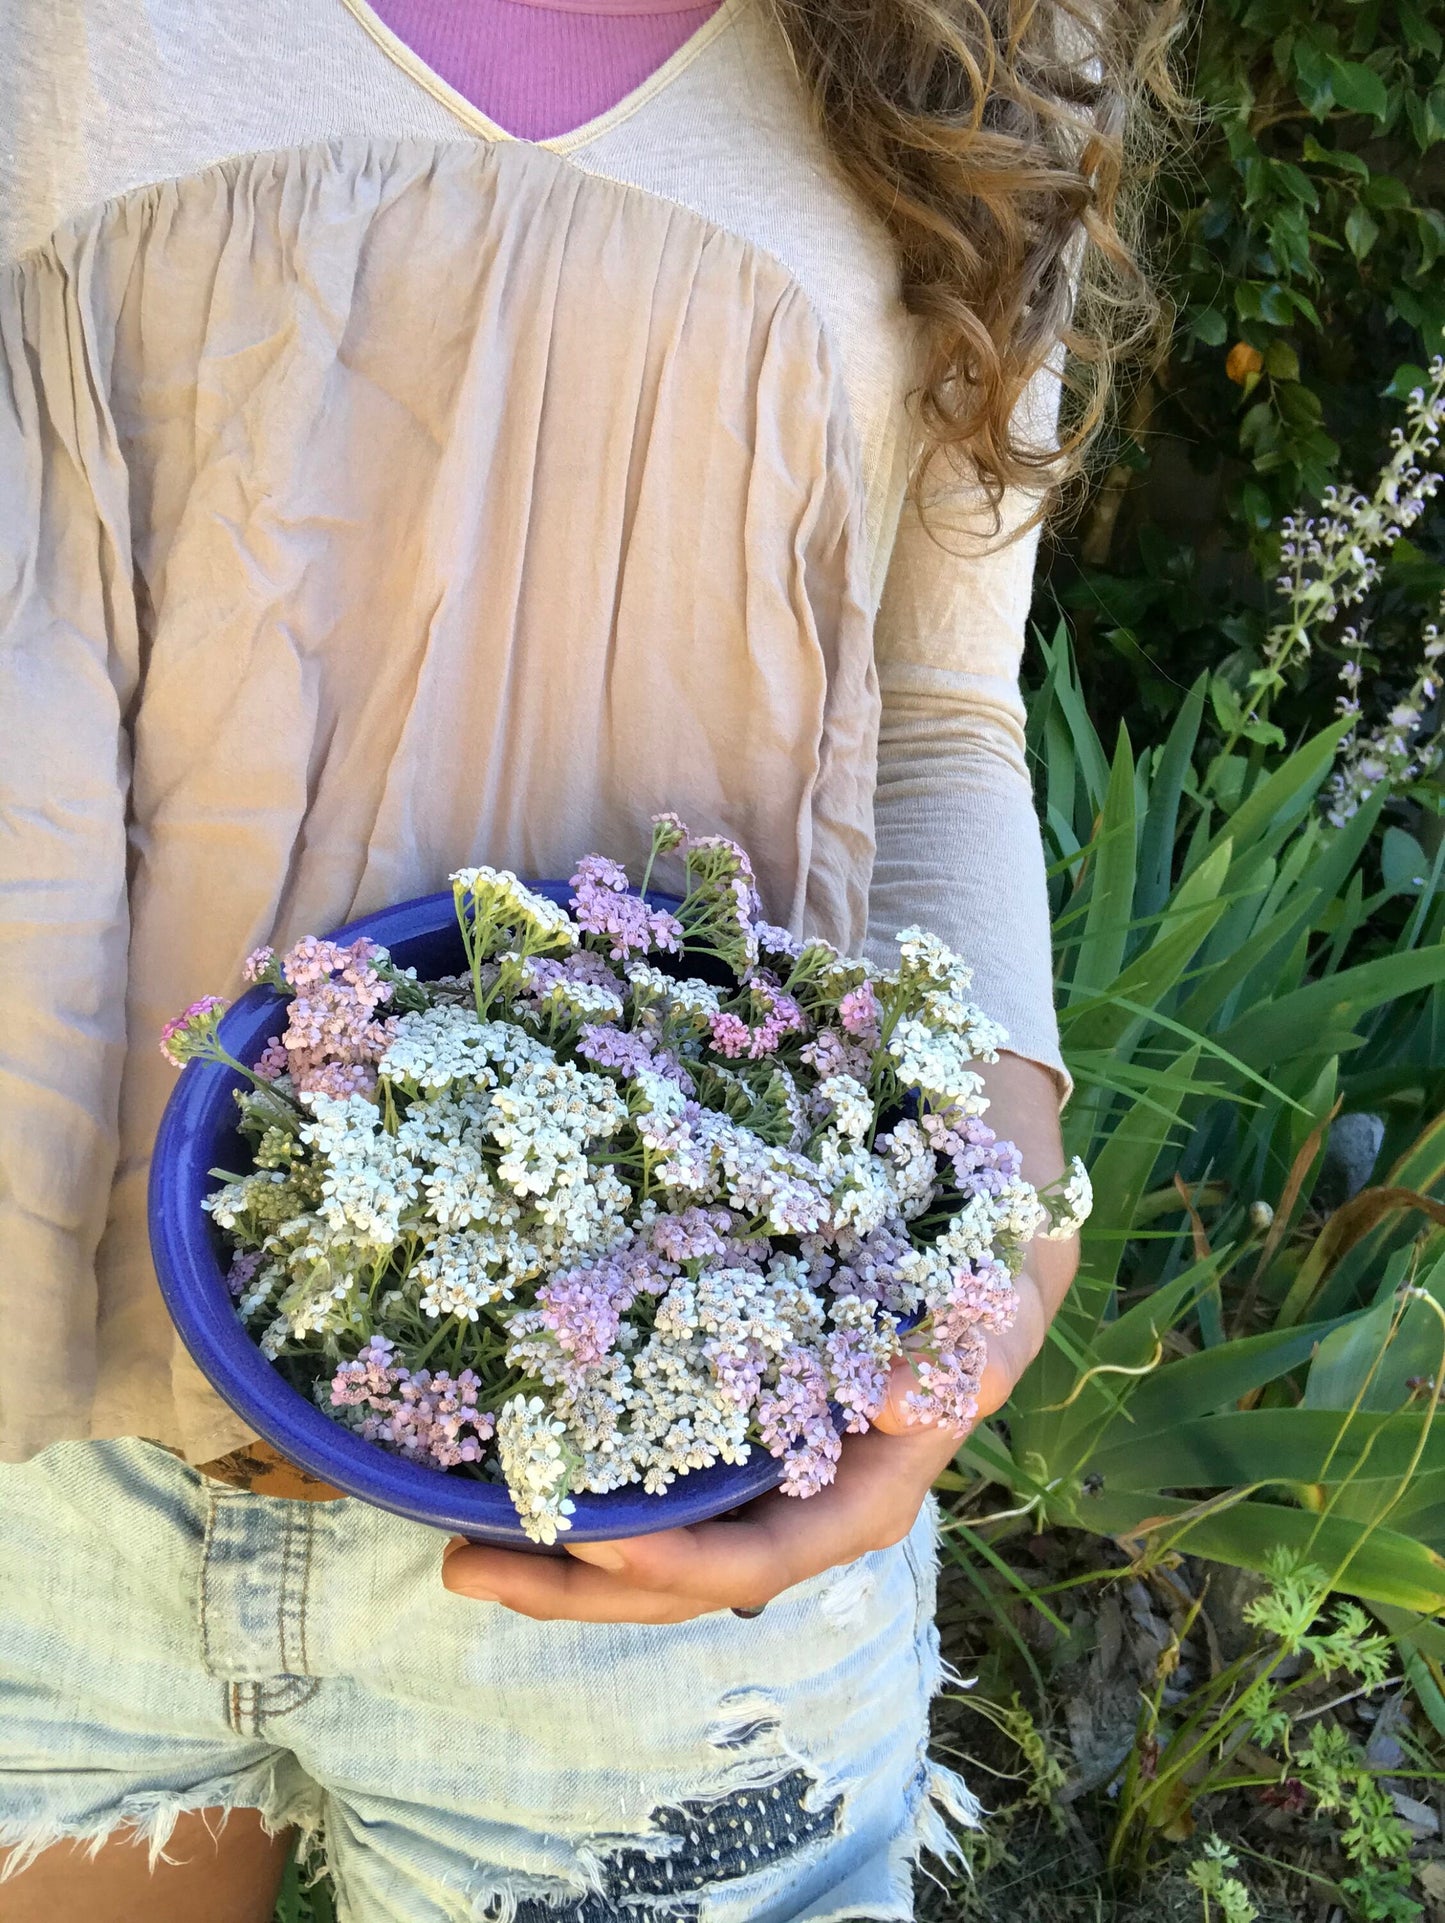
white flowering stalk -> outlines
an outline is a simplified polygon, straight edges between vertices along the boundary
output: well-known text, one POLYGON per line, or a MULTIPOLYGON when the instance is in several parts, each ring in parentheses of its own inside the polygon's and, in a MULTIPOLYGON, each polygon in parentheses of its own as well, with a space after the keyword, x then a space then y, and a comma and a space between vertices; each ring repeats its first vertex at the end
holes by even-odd
MULTIPOLYGON (((981 1071, 1008 1038, 968 997, 968 968, 932 934, 903 930, 896 970, 877 970, 762 921, 750 864, 737 845, 659 817, 653 853, 681 853, 689 885, 676 914, 653 906, 603 857, 580 862, 569 914, 502 871, 473 867, 452 878, 468 967, 464 976, 420 983, 373 944, 300 943, 283 958, 258 950, 246 971, 291 997, 287 1022, 238 1098, 253 1165, 223 1182, 205 1205, 234 1248, 230 1279, 239 1311, 264 1351, 299 1389, 366 1439, 423 1463, 505 1482, 527 1535, 548 1544, 569 1527, 575 1495, 636 1485, 661 1495, 679 1476, 765 1448, 781 1460, 785 1491, 806 1496, 833 1479, 844 1430, 865 1430, 881 1408, 905 1337, 919 1374, 914 1417, 966 1426, 975 1417, 988 1336, 1009 1326, 1030 1240, 1076 1233, 1091 1200, 1082 1164, 1042 1194, 1022 1176, 1017 1150, 987 1128, 981 1071)), ((208 1001, 167 1027, 170 1056, 222 1059, 219 1005, 208 1001)))
POLYGON ((1256 700, 1280 689, 1292 661, 1311 652, 1313 638, 1333 624, 1342 611, 1361 602, 1380 578, 1381 557, 1422 514, 1441 483, 1441 473, 1427 464, 1438 450, 1445 419, 1445 357, 1437 356, 1428 369, 1428 385, 1412 390, 1405 403, 1405 425, 1391 430, 1391 455, 1371 496, 1333 487, 1326 489, 1318 516, 1289 515, 1282 524, 1281 573, 1275 584, 1287 602, 1285 617, 1266 636, 1263 667, 1249 681, 1256 700))
POLYGON ((1327 788, 1326 819, 1337 828, 1343 826, 1382 784, 1395 791, 1434 772, 1442 762, 1442 727, 1438 724, 1429 739, 1423 734, 1426 713, 1439 698, 1443 687, 1441 663, 1445 650, 1445 600, 1442 596, 1438 618, 1425 626, 1422 635, 1421 660, 1412 687, 1367 734, 1361 735, 1362 640, 1353 626, 1341 637, 1347 653, 1339 675, 1343 690, 1336 703, 1337 712, 1351 721, 1350 729, 1341 742, 1327 788))

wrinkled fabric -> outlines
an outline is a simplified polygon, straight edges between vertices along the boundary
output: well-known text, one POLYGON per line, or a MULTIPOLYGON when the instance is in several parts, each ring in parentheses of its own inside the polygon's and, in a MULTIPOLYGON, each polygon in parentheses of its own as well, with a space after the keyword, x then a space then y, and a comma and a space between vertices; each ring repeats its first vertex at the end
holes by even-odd
POLYGON ((725 1611, 672 1627, 539 1623, 449 1594, 440 1583, 441 1534, 356 1502, 300 1503, 223 1488, 154 1446, 126 1441, 61 1445, 0 1472, 0 1847, 13 1847, 12 1870, 63 1837, 95 1846, 122 1831, 157 1857, 182 1811, 247 1809, 323 1848, 347 1923, 454 1923, 486 1918, 522 1923, 820 1923, 911 1917, 910 1867, 920 1848, 957 1851, 941 1812, 972 1823, 978 1808, 960 1780, 926 1759, 927 1700, 943 1679, 934 1618, 933 1517, 926 1511, 905 1543, 792 1588, 747 1622, 725 1611), (106 1568, 107 1607, 91 1606, 96 1564, 106 1568))
POLYGON ((234 992, 242 956, 435 887, 465 862, 561 878, 590 847, 638 863, 657 809, 736 836, 751 850, 770 916, 856 949, 867 924, 878 707, 852 439, 815 311, 776 262, 702 220, 526 145, 404 143, 258 156, 121 199, 18 265, 0 295, 7 389, 0 393, 0 518, 12 562, 0 605, 7 907, 0 943, 8 1015, 0 1041, 0 1289, 15 1336, 0 1360, 11 1453, 72 1433, 149 1435, 204 1461, 245 1435, 180 1355, 152 1277, 143 1218, 149 1149, 173 1077, 154 1045, 164 1020, 200 994, 234 992))

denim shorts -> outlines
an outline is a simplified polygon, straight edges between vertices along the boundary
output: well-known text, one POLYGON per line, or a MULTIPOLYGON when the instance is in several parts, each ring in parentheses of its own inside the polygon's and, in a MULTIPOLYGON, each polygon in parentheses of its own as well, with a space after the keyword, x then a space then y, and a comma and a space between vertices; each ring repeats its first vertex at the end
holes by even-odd
POLYGON ((100 1841, 122 1828, 160 1857, 177 1816, 186 1810, 249 1808, 325 1855, 347 1923, 823 1923, 912 1917, 911 1868, 919 1849, 957 1853, 948 1822, 976 1823, 977 1806, 961 1780, 927 1759, 927 1705, 942 1676, 934 1623, 934 1516, 927 1512, 906 1542, 789 1590, 752 1621, 721 1611, 675 1627, 541 1623, 446 1592, 438 1576, 445 1537, 353 1500, 314 1503, 249 1493, 203 1476, 157 1445, 128 1440, 55 1445, 27 1464, 0 1469, 0 1843, 12 1845, 11 1871, 57 1839, 100 1841))

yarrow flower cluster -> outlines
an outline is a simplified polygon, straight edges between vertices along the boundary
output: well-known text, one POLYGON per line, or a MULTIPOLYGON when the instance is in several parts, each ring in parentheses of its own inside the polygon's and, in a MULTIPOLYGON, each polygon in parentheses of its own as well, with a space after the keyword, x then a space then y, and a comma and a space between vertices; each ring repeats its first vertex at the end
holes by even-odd
POLYGON ((846 1432, 866 1430, 886 1401, 894 1361, 909 1353, 918 1377, 907 1407, 915 1420, 965 1425, 975 1417, 987 1335, 1010 1325, 1017 1274, 1032 1236, 1073 1234, 1091 1203, 1083 1164, 1042 1193, 1023 1178, 1016 1149, 989 1129, 980 1071, 1007 1038, 968 997, 969 970, 932 934, 902 930, 896 969, 880 970, 765 922, 752 865, 737 844, 655 817, 652 859, 681 857, 681 905, 661 906, 604 856, 578 862, 569 913, 504 871, 470 867, 452 877, 466 970, 423 983, 372 942, 306 941, 249 956, 243 973, 286 998, 285 1023, 256 1064, 234 1063, 222 1044, 222 1003, 207 997, 165 1029, 170 1059, 224 1061, 247 1077, 237 1099, 252 1166, 225 1179, 205 1204, 231 1246, 230 1292, 261 1349, 325 1410, 370 1442, 441 1469, 504 1481, 526 1533, 546 1543, 570 1526, 574 1495, 636 1485, 660 1495, 681 1475, 764 1448, 780 1459, 784 1491, 807 1497, 833 1480, 846 1432))

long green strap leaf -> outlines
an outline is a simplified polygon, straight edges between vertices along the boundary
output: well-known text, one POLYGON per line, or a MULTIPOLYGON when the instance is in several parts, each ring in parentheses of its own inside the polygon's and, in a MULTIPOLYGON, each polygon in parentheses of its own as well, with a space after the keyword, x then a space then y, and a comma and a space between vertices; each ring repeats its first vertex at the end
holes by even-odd
MULTIPOLYGON (((1239 1410, 1176 1422, 1148 1436, 1131 1436, 1093 1453, 1089 1466, 1110 1484, 1140 1490, 1210 1489, 1266 1482, 1329 1485, 1359 1474, 1375 1481, 1406 1476, 1422 1443, 1423 1416, 1418 1412, 1390 1414, 1297 1408, 1239 1410)), ((1422 1470, 1445 1470, 1445 1426, 1432 1426, 1419 1459, 1422 1470)), ((1393 1496, 1399 1480, 1388 1485, 1393 1496)))
POLYGON ((1380 1005, 1445 980, 1445 943, 1425 949, 1382 957, 1342 971, 1292 991, 1274 1003, 1253 1008, 1229 1026, 1218 1039, 1220 1048, 1244 1061, 1256 1064, 1277 1062, 1308 1049, 1318 1049, 1322 1031, 1348 1030, 1357 1017, 1380 1005))
POLYGON ((1176 1499, 1120 1491, 1112 1496, 1106 1487, 1067 1510, 1067 1519, 1099 1533, 1128 1539, 1146 1532, 1151 1547, 1185 1550, 1200 1557, 1264 1573, 1272 1554, 1283 1545, 1324 1568, 1341 1592, 1434 1616, 1445 1606, 1445 1557, 1393 1530, 1246 1498, 1198 1512, 1200 1506, 1176 1499))

